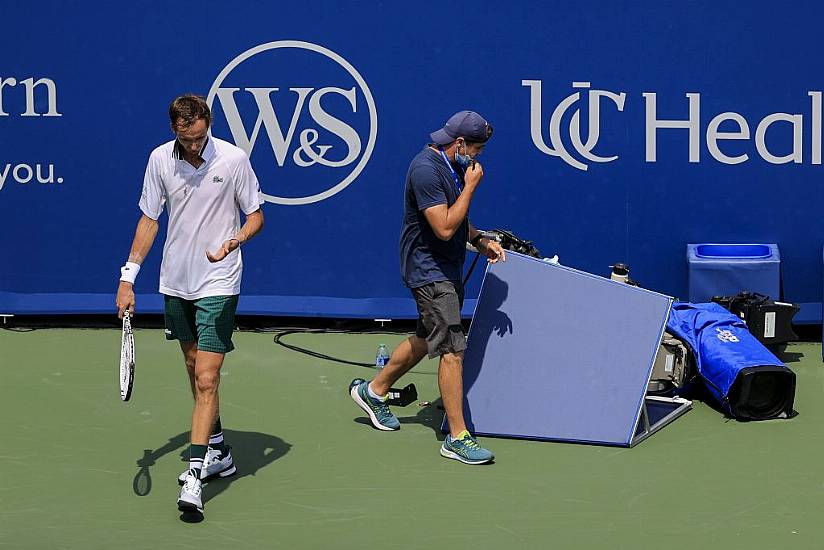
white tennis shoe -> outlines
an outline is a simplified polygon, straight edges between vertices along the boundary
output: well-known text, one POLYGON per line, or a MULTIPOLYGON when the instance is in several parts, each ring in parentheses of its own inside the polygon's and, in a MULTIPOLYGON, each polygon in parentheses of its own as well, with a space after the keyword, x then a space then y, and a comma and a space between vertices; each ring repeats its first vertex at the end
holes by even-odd
MULTIPOLYGON (((218 477, 224 478, 235 474, 237 470, 233 462, 230 448, 227 447, 225 456, 220 457, 220 450, 209 448, 207 451, 200 477, 201 481, 205 482, 218 477)), ((179 475, 178 480, 179 486, 184 484, 189 471, 188 469, 179 475)))
POLYGON ((195 476, 194 470, 189 470, 186 476, 177 502, 179 510, 183 512, 195 512, 203 513, 203 507, 201 495, 202 491, 202 481, 195 476))

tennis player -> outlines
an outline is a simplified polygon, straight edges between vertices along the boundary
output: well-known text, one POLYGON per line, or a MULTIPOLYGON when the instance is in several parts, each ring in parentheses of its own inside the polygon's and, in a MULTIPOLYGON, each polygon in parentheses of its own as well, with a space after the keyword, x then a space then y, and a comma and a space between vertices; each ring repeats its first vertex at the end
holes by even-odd
POLYGON ((203 511, 201 494, 202 482, 210 478, 230 476, 236 472, 230 449, 224 442, 219 411, 218 389, 224 356, 233 349, 232 334, 242 275, 241 246, 259 232, 263 226, 262 199, 258 182, 247 155, 235 146, 210 135, 211 112, 203 96, 183 95, 172 101, 169 110, 171 126, 176 138, 154 149, 149 157, 139 206, 143 214, 138 223, 127 263, 122 268, 116 303, 121 318, 124 310, 135 311, 133 283, 158 231, 158 220, 164 208, 168 208, 168 228, 163 253, 159 290, 164 295, 166 339, 179 341, 195 402, 192 418, 189 468, 178 477, 182 486, 177 504, 181 511, 203 511), (246 215, 241 228, 239 210, 246 215))

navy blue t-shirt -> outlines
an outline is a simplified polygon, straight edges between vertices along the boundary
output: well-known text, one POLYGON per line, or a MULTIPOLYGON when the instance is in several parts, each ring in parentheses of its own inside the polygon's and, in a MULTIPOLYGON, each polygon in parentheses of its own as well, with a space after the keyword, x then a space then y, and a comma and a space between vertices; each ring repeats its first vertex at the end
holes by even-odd
MULTIPOLYGON (((449 168, 440 153, 426 146, 412 161, 407 172, 403 223, 400 238, 400 262, 402 279, 407 287, 415 288, 439 281, 448 281, 460 282, 463 263, 465 258, 469 227, 468 219, 464 219, 461 225, 450 240, 444 241, 437 237, 422 212, 429 207, 441 204, 452 206, 460 195, 449 168)), ((453 166, 458 176, 463 187, 463 170, 453 166)))

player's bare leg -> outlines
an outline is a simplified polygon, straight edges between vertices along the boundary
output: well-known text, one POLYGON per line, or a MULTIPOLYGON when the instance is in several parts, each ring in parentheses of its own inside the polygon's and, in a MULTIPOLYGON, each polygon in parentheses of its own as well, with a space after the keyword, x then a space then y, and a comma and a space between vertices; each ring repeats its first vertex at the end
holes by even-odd
POLYGON ((216 419, 219 407, 218 388, 220 381, 220 371, 225 354, 198 350, 196 359, 194 384, 195 392, 195 403, 192 420, 191 443, 199 445, 208 445, 209 438, 216 419))
POLYGON ((202 471, 208 467, 206 460, 209 440, 217 415, 219 401, 218 390, 220 379, 220 371, 224 358, 224 354, 201 350, 197 350, 194 373, 194 385, 195 401, 192 419, 190 456, 190 468, 183 477, 183 486, 178 502, 178 508, 184 512, 195 511, 202 513, 203 509, 201 498, 201 481, 202 471))
POLYGON ((184 357, 185 365, 189 379, 193 399, 196 399, 195 378, 195 369, 198 350, 197 342, 193 341, 194 342, 180 342, 180 346, 184 357))

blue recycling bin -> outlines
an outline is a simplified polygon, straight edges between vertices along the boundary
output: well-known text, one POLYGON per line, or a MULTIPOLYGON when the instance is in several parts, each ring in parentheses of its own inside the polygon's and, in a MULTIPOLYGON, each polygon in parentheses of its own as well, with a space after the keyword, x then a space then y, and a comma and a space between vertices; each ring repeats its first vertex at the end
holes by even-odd
POLYGON ((714 296, 722 295, 726 296, 735 295, 742 291, 749 291, 766 295, 775 300, 780 300, 780 252, 777 244, 730 244, 699 243, 687 245, 687 254, 689 281, 689 301, 694 303, 707 302, 714 296))

